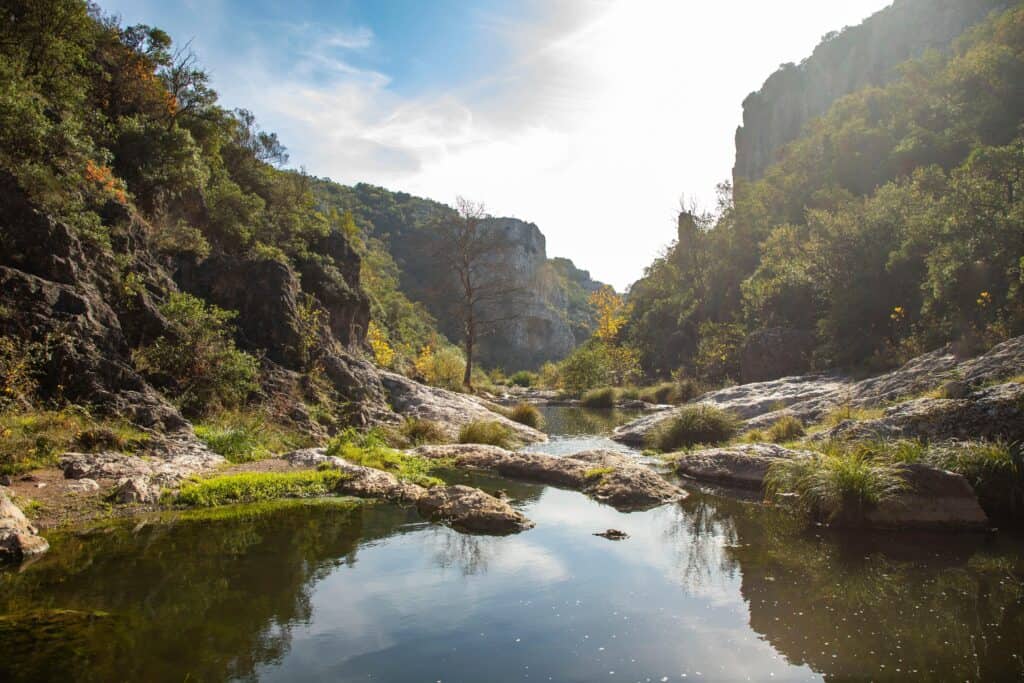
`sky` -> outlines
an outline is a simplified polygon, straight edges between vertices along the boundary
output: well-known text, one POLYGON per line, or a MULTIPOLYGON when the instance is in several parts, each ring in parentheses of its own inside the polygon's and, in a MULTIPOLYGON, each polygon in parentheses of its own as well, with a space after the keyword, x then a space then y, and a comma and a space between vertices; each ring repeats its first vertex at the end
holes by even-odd
POLYGON ((263 129, 276 132, 289 151, 291 166, 346 184, 366 182, 451 204, 460 195, 485 204, 489 213, 535 222, 547 237, 548 256, 566 256, 597 278, 623 291, 673 238, 680 200, 713 210, 716 184, 731 178, 735 131, 742 118, 742 101, 781 64, 806 58, 825 33, 855 24, 889 4, 887 0, 513 0, 100 0, 101 7, 127 24, 144 23, 165 28, 179 44, 188 42, 210 74, 223 106, 250 109, 263 129))

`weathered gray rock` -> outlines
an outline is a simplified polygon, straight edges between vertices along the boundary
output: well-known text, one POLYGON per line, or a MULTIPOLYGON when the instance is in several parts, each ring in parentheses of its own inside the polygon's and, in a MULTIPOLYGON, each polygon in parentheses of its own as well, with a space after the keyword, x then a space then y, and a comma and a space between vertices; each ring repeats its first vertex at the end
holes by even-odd
POLYGON ((745 444, 730 447, 710 449, 680 454, 676 457, 675 464, 676 471, 681 475, 700 481, 746 489, 761 490, 764 484, 764 479, 770 466, 778 461, 809 456, 808 452, 789 449, 773 444, 745 444))
POLYGON ((462 394, 435 387, 423 385, 398 374, 382 371, 379 376, 390 398, 391 405, 398 414, 438 422, 450 438, 457 439, 460 427, 475 421, 497 421, 509 429, 515 439, 524 444, 547 441, 545 433, 513 421, 489 409, 483 400, 467 394, 462 394))
POLYGON ((111 495, 111 499, 120 504, 152 504, 159 501, 160 493, 160 487, 151 483, 150 479, 144 476, 134 476, 132 477, 123 477, 118 480, 111 495))
POLYGON ((48 542, 38 534, 38 530, 30 523, 18 506, 14 504, 6 494, 0 492, 0 561, 20 561, 46 552, 49 548, 48 542))
POLYGON ((73 493, 88 493, 98 491, 100 488, 99 484, 94 479, 86 478, 79 479, 74 479, 67 481, 65 487, 68 492, 73 493))
POLYGON ((922 464, 907 464, 899 466, 908 485, 907 490, 897 496, 882 503, 865 514, 866 525, 877 527, 921 528, 956 528, 975 529, 989 527, 988 518, 979 503, 972 487, 963 476, 922 464))
POLYGON ((416 504, 418 511, 426 517, 447 523, 457 529, 470 532, 504 534, 531 528, 533 523, 503 500, 471 487, 457 486, 427 488, 401 480, 389 472, 354 464, 336 456, 328 456, 323 448, 309 448, 288 453, 282 457, 296 467, 330 467, 340 470, 345 476, 337 485, 336 492, 345 495, 383 500, 404 504, 416 504))
POLYGON ((531 528, 535 525, 521 513, 513 508, 505 501, 490 495, 478 489, 461 485, 442 487, 435 487, 426 491, 416 502, 419 513, 433 519, 447 522, 456 529, 475 533, 502 534, 512 533, 531 528))
POLYGON ((576 454, 571 457, 558 457, 536 453, 508 451, 494 446, 463 444, 456 445, 422 446, 413 451, 416 455, 436 459, 451 459, 455 467, 492 472, 504 477, 547 484, 579 491, 623 511, 647 509, 685 498, 687 494, 644 465, 639 464, 618 453, 607 451, 594 451, 576 454))

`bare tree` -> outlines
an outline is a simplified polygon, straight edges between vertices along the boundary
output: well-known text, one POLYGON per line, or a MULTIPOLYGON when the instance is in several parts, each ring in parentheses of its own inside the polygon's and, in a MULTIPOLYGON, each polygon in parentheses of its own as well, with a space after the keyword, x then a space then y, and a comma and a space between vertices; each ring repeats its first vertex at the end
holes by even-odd
POLYGON ((461 322, 466 363, 463 385, 472 389, 472 374, 476 348, 479 338, 490 333, 501 323, 520 317, 519 305, 524 289, 517 281, 508 256, 512 246, 501 231, 487 229, 484 221, 488 217, 483 204, 459 197, 456 203, 456 213, 439 221, 436 232, 437 240, 436 257, 451 270, 454 292, 453 299, 461 322))

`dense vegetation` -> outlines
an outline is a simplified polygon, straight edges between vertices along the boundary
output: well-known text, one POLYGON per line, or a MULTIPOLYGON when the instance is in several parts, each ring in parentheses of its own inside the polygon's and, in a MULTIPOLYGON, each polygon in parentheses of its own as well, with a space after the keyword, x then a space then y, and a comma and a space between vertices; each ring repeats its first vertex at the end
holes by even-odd
POLYGON ((1019 93, 1024 77, 1024 8, 1019 6, 984 22, 960 38, 946 55, 934 51, 901 66, 899 78, 884 87, 867 88, 838 100, 826 115, 810 123, 759 181, 722 186, 716 213, 680 212, 678 237, 630 290, 631 313, 622 337, 639 350, 644 372, 664 376, 680 368, 707 380, 739 379, 740 351, 747 332, 772 326, 810 332, 813 362, 820 366, 888 365, 949 340, 988 343, 1024 331, 1024 229, 1024 129, 1024 100, 1019 93))

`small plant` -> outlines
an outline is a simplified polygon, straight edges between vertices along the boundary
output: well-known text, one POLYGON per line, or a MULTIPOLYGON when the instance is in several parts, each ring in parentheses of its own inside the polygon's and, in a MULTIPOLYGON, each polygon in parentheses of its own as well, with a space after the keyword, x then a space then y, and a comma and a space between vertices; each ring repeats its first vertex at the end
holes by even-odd
POLYGON ((605 476, 614 472, 614 467, 599 467, 589 469, 584 472, 584 478, 589 481, 599 480, 603 480, 605 476))
POLYGON ((174 500, 179 504, 194 507, 209 507, 228 504, 261 502, 280 498, 321 496, 332 493, 345 475, 338 470, 327 469, 314 471, 255 473, 244 473, 201 479, 184 485, 174 500))
POLYGON ((215 452, 236 463, 260 460, 281 452, 314 445, 314 440, 305 434, 273 422, 260 412, 226 411, 194 425, 195 435, 215 452))
POLYGON ((698 444, 717 444, 730 440, 739 429, 739 422, 735 416, 729 412, 708 404, 698 404, 683 407, 675 416, 664 421, 653 433, 650 440, 650 446, 664 452, 685 448, 698 444))
POLYGON ((407 417, 399 428, 399 434, 410 444, 414 446, 429 444, 440 444, 447 443, 450 439, 441 425, 434 421, 419 418, 407 417))
POLYGON ((508 383, 511 385, 527 388, 537 385, 538 378, 538 374, 523 370, 522 370, 515 373, 508 378, 508 383))
POLYGON ((790 415, 785 415, 777 420, 768 430, 768 440, 774 443, 781 443, 794 440, 805 435, 805 429, 803 424, 797 417, 790 415))
POLYGON ((668 404, 678 402, 677 384, 670 382, 664 382, 662 383, 645 389, 640 392, 640 399, 646 402, 656 404, 668 404))
POLYGON ((512 435, 510 430, 504 425, 496 421, 481 420, 472 422, 462 427, 459 434, 459 443, 485 444, 506 448, 512 446, 512 435))
POLYGON ((951 442, 933 445, 928 448, 926 461, 935 466, 961 474, 969 481, 975 490, 980 503, 987 513, 995 517, 1014 518, 1024 509, 1024 446, 1000 441, 981 441, 977 442, 951 442))
POLYGON ((509 414, 509 418, 516 422, 539 430, 543 425, 544 420, 539 410, 535 405, 525 402, 521 402, 512 408, 509 414))
POLYGON ((766 497, 771 500, 781 500, 785 494, 795 494, 798 505, 813 519, 839 525, 855 525, 862 522, 867 513, 881 503, 894 497, 906 489, 907 484, 896 465, 874 459, 861 449, 845 451, 840 448, 831 452, 821 453, 810 457, 781 460, 771 465, 765 479, 766 497))
POLYGON ((848 404, 838 406, 828 413, 822 421, 826 426, 835 426, 848 420, 858 421, 862 421, 880 418, 884 415, 884 409, 880 408, 872 408, 854 407, 848 404))
POLYGON ((605 388, 594 389, 585 393, 581 399, 581 404, 586 407, 591 408, 614 408, 617 397, 617 392, 615 388, 611 387, 603 387, 605 388))
POLYGON ((447 464, 441 460, 432 460, 403 453, 387 446, 383 435, 375 430, 362 434, 349 427, 329 443, 326 451, 328 455, 339 457, 351 463, 389 472, 402 479, 428 488, 442 484, 442 480, 430 474, 436 469, 447 464))

